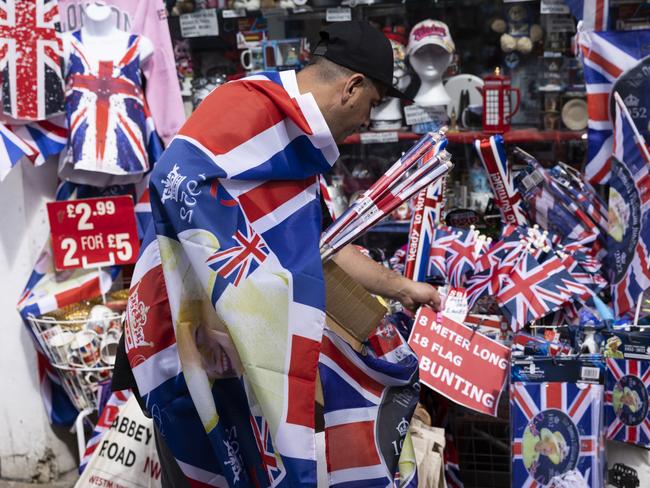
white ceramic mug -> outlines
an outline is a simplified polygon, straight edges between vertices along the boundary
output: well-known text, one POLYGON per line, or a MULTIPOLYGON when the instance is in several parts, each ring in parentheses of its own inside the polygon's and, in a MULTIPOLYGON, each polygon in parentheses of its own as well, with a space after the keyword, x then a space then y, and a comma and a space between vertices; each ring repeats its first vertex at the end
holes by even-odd
POLYGON ((107 332, 103 338, 100 345, 100 355, 102 362, 109 366, 113 366, 114 364, 119 342, 119 334, 116 330, 112 330, 107 332))
POLYGON ((91 367, 96 366, 100 359, 99 344, 99 337, 97 333, 92 330, 85 329, 74 334, 74 339, 71 345, 72 352, 68 357, 68 362, 72 365, 76 366, 91 367))
POLYGON ((71 346, 74 339, 74 334, 68 331, 64 331, 58 326, 57 326, 43 333, 53 361, 57 364, 66 364, 68 356, 70 352, 71 346))
POLYGON ((261 47, 250 47, 242 51, 240 55, 240 61, 245 71, 253 72, 260 71, 264 69, 264 60, 261 47))

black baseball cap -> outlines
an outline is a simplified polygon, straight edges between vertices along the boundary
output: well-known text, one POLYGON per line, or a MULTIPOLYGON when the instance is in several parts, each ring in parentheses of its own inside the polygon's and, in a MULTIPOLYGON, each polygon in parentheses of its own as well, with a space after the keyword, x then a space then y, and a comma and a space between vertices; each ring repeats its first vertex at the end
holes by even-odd
POLYGON ((356 72, 367 76, 387 88, 386 96, 407 99, 411 99, 403 93, 393 87, 393 50, 390 42, 384 34, 367 22, 361 21, 335 22, 320 31, 320 40, 312 51, 312 55, 322 56, 335 63, 356 72))

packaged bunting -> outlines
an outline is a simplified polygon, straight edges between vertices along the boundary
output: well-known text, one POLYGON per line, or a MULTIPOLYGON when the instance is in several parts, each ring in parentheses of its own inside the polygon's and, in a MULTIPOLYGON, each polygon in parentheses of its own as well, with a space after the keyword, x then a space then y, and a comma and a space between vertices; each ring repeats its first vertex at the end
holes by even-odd
POLYGON ((605 352, 607 368, 606 380, 605 405, 606 435, 607 439, 638 445, 650 449, 650 338, 647 334, 639 333, 627 333, 619 332, 607 339, 605 352))
POLYGON ((604 365, 595 361, 568 359, 555 360, 539 359, 516 362, 512 367, 512 380, 510 392, 512 449, 512 488, 569 486, 599 488, 604 485, 604 445, 601 434, 603 422, 602 409, 604 365))

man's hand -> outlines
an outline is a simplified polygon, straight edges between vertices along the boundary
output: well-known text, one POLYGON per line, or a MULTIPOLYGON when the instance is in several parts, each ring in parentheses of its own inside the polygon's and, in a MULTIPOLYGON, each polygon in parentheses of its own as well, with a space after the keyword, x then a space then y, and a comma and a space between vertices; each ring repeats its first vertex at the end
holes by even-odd
POLYGON ((425 304, 430 306, 436 310, 440 308, 440 298, 436 289, 428 284, 410 280, 395 272, 388 269, 359 252, 353 245, 347 245, 333 258, 337 264, 370 292, 384 297, 398 300, 407 308, 414 310, 420 305, 425 304))
POLYGON ((404 307, 414 311, 421 305, 427 305, 433 308, 434 310, 439 311, 441 303, 440 297, 438 291, 432 286, 426 283, 412 281, 404 278, 404 288, 398 291, 396 298, 401 302, 404 307))

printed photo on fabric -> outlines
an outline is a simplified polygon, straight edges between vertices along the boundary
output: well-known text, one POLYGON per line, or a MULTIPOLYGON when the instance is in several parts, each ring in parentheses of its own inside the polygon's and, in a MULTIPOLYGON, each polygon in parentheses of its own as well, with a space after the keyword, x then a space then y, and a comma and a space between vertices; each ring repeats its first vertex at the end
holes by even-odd
POLYGON ((584 74, 586 86, 589 119, 588 124, 588 160, 585 170, 588 181, 593 184, 604 184, 609 181, 611 170, 610 158, 612 154, 614 110, 611 97, 614 90, 620 92, 644 136, 648 137, 648 97, 644 96, 650 88, 650 29, 629 31, 610 31, 596 32, 587 30, 579 32, 577 39, 584 66, 584 74))
POLYGON ((607 439, 630 443, 645 447, 650 449, 650 361, 635 359, 621 359, 607 358, 606 390, 605 395, 605 409, 606 435, 607 439))

